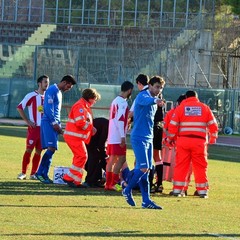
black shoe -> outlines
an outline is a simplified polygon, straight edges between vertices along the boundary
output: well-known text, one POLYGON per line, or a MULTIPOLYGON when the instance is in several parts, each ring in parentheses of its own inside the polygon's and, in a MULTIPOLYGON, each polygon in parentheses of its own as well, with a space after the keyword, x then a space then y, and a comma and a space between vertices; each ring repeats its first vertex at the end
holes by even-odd
POLYGON ((199 194, 199 197, 202 198, 208 198, 208 195, 206 194, 199 194))
POLYGON ((197 190, 196 190, 193 195, 195 196, 199 196, 199 194, 197 190))
POLYGON ((175 193, 172 191, 168 194, 171 196, 179 197, 183 197, 187 196, 185 195, 185 191, 183 191, 180 193, 175 193))
POLYGON ((158 185, 155 189, 155 192, 162 193, 164 188, 163 187, 161 184, 159 187, 158 185))

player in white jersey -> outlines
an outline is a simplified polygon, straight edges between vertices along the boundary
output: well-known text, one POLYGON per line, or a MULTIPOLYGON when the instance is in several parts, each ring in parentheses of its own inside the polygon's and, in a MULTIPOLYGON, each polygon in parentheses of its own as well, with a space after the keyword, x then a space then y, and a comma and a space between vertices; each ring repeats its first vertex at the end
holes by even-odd
POLYGON ((35 153, 32 160, 32 167, 30 175, 30 180, 35 180, 35 174, 37 170, 39 163, 42 149, 41 145, 40 136, 40 128, 41 120, 43 112, 43 106, 44 94, 49 85, 49 78, 47 75, 43 75, 38 78, 37 83, 38 85, 38 89, 34 91, 27 94, 19 104, 17 107, 17 110, 22 118, 28 126, 26 144, 26 149, 22 161, 22 171, 17 178, 21 180, 26 179, 26 174, 28 166, 30 162, 31 154, 35 147, 35 153), (25 113, 24 110, 27 106, 28 112, 28 117, 25 113))
POLYGON ((106 168, 106 179, 105 190, 114 190, 114 186, 119 180, 119 173, 123 165, 126 161, 126 135, 128 126, 128 114, 129 110, 128 106, 127 99, 131 96, 133 88, 133 84, 128 81, 124 81, 121 86, 121 91, 119 95, 113 101, 111 105, 110 112, 109 124, 108 133, 108 140, 107 153, 109 157, 106 168))

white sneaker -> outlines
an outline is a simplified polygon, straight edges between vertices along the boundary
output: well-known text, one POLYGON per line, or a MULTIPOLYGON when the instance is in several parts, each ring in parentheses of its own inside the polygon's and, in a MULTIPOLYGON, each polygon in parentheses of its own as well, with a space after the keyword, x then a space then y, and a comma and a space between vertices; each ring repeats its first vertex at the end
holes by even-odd
POLYGON ((29 179, 32 180, 38 180, 38 179, 35 174, 31 175, 30 175, 29 179))
POLYGON ((20 173, 17 178, 17 179, 21 180, 25 180, 26 178, 26 174, 20 173))

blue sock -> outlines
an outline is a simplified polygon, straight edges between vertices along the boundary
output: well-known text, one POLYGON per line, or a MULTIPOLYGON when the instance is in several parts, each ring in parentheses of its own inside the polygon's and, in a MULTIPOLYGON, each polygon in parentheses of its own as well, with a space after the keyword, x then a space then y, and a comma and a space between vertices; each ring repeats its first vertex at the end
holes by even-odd
POLYGON ((144 174, 141 179, 139 183, 140 188, 142 196, 142 201, 146 203, 150 201, 151 201, 150 198, 150 191, 149 176, 148 177, 149 173, 150 172, 148 172, 144 174))
POLYGON ((130 193, 131 191, 137 184, 140 180, 141 178, 144 174, 144 172, 143 172, 139 169, 134 169, 132 178, 130 180, 129 178, 128 184, 125 190, 126 193, 130 193))
POLYGON ((55 153, 49 150, 47 150, 43 156, 42 159, 41 163, 43 167, 42 170, 42 174, 41 174, 44 178, 48 178, 48 173, 51 165, 52 159, 53 154, 55 153))
POLYGON ((127 182, 127 178, 130 171, 130 170, 128 167, 126 168, 121 171, 123 180, 126 182, 127 182))

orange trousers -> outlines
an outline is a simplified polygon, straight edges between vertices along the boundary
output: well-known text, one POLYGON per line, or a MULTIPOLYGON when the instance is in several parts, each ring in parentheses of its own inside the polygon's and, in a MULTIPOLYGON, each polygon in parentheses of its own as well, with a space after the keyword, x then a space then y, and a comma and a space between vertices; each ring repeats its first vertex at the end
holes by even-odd
POLYGON ((71 150, 73 154, 72 165, 70 168, 68 173, 66 175, 65 173, 64 179, 68 180, 69 181, 73 180, 76 185, 80 185, 82 182, 82 178, 84 171, 84 167, 88 156, 86 146, 84 142, 84 141, 72 139, 71 137, 64 136, 65 141, 71 150))
POLYGON ((207 169, 208 165, 207 158, 207 145, 206 140, 198 138, 179 137, 177 141, 176 148, 176 163, 174 171, 173 184, 173 193, 180 193, 185 190, 188 184, 186 181, 191 165, 193 170, 196 187, 199 194, 206 194, 208 190, 208 186, 207 169))

